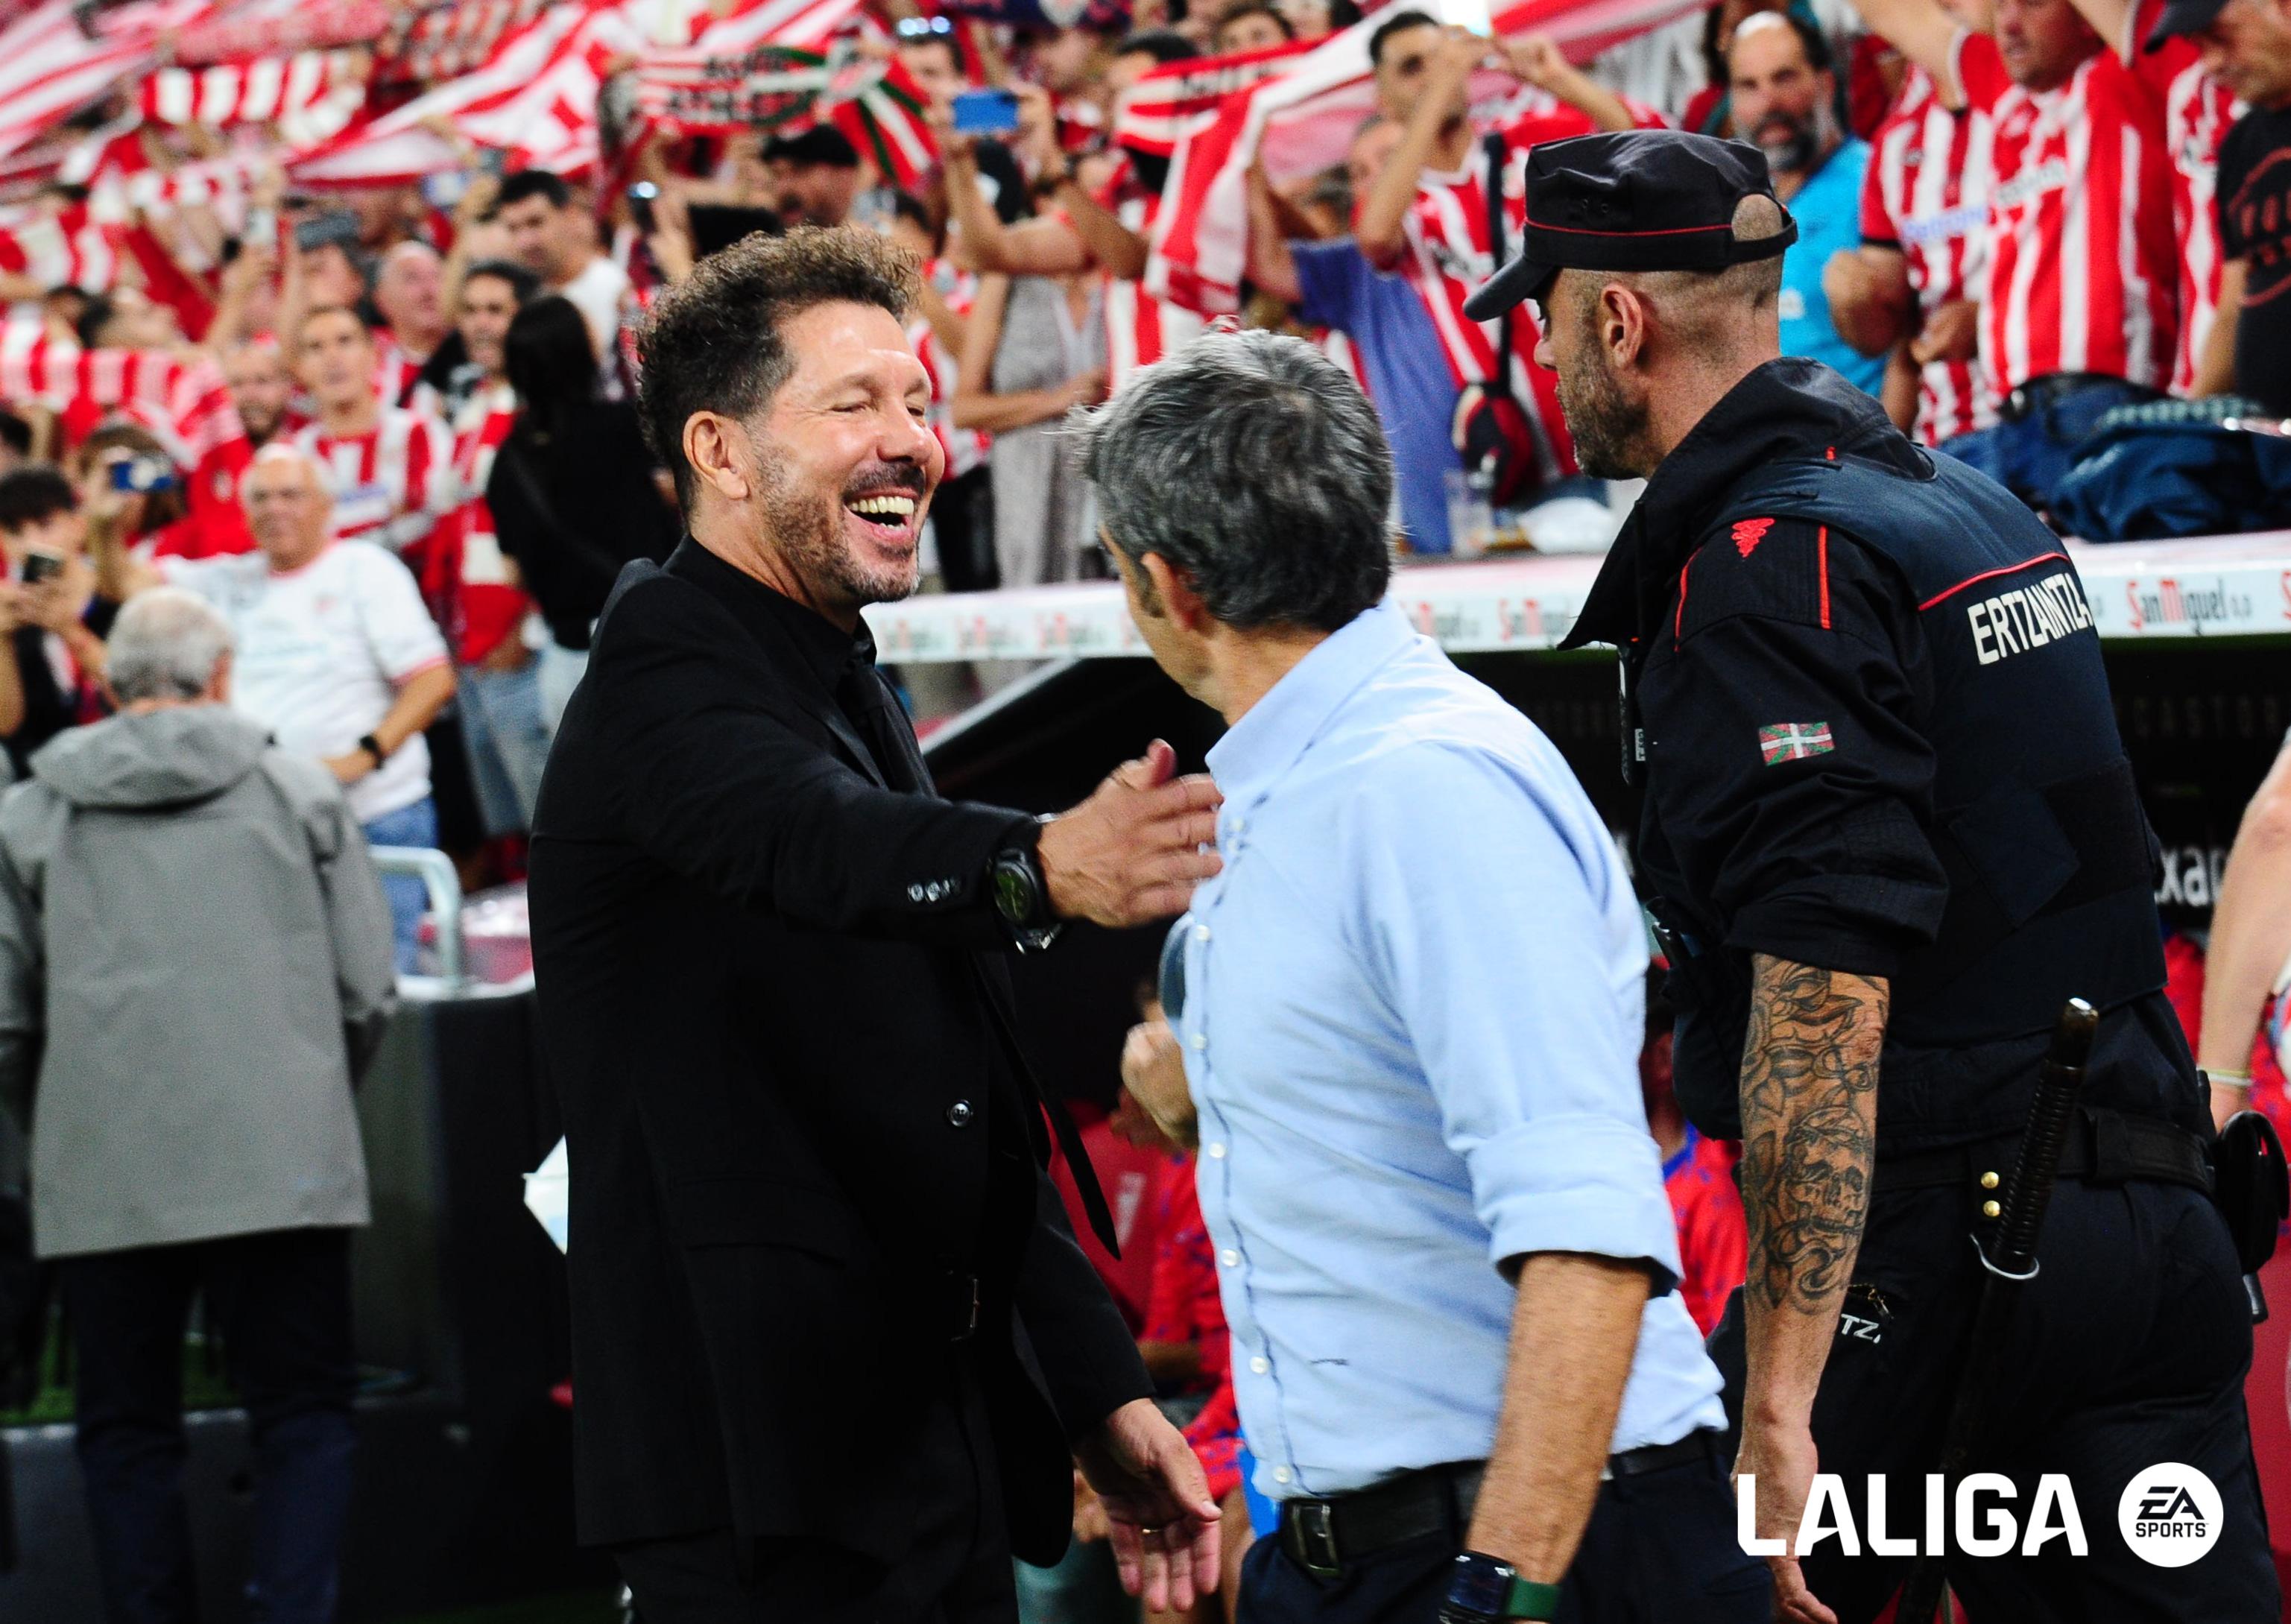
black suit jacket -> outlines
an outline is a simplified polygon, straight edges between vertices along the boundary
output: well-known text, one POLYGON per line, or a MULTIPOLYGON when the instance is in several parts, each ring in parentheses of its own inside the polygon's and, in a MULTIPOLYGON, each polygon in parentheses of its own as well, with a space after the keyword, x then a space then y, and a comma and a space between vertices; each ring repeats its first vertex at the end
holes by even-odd
POLYGON ((1040 1561, 1063 1550, 1071 1513, 1069 1441, 1151 1387, 1121 1316, 1079 1250, 1047 1175, 1041 1116, 988 1001, 1009 999, 1003 930, 985 883, 992 855, 1027 824, 1024 814, 892 791, 835 697, 815 639, 792 637, 786 601, 687 539, 663 566, 631 564, 616 586, 547 766, 530 854, 530 901, 542 1038, 569 1136, 576 1498, 583 1540, 606 1544, 731 1526, 741 1535, 820 1537, 888 1563, 904 1551, 927 1472, 907 1444, 931 1405, 948 1402, 947 1278, 979 1276, 985 1312, 970 1348, 993 1419, 1015 1549, 1040 1561))

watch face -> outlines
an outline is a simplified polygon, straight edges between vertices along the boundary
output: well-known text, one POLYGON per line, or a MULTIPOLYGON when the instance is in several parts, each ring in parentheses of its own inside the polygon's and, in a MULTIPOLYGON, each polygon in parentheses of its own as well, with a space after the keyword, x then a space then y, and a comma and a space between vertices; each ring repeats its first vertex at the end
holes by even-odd
POLYGON ((1504 1615, 1509 1596, 1514 1570, 1492 1559, 1459 1556, 1453 1570, 1448 1599, 1457 1606, 1493 1619, 1504 1615))
POLYGON ((1034 886, 1024 864, 1014 861, 1006 860, 997 864, 994 872, 995 899, 998 910, 1005 919, 1015 925, 1029 919, 1034 911, 1034 886))

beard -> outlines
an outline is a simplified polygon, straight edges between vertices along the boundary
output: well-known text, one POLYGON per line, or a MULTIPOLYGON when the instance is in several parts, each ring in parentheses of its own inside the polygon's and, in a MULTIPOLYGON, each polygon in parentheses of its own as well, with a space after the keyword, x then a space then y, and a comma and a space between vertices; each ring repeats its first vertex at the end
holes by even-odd
POLYGON ((1651 412, 1645 398, 1631 399, 1608 368, 1595 342, 1585 345, 1586 365, 1559 372, 1556 391, 1581 471, 1604 479, 1628 479, 1641 477, 1648 471, 1643 454, 1651 412))
POLYGON ((875 564, 856 554, 843 529, 846 497, 889 490, 910 493, 920 502, 928 486, 920 472, 892 468, 857 480, 848 489, 824 493, 801 486, 788 471, 789 464, 767 438, 758 436, 756 478, 766 539, 816 591, 824 588, 841 599, 864 605, 904 600, 916 591, 920 579, 920 550, 902 561, 875 564))
POLYGON ((1766 157, 1772 171, 1778 174, 1800 174, 1812 170, 1823 149, 1835 122, 1834 113, 1824 104, 1818 103, 1812 113, 1803 117, 1777 110, 1768 114, 1754 133, 1754 141, 1766 157))

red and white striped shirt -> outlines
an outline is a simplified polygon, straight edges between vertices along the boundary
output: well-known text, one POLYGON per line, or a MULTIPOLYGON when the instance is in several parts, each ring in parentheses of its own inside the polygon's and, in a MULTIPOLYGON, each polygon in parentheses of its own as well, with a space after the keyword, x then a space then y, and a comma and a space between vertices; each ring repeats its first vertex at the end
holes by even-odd
MULTIPOLYGON (((1861 231, 1864 243, 1897 249, 1903 255, 1908 280, 1925 318, 1950 301, 1982 301, 1986 290, 1990 170, 1990 123, 1985 112, 1948 109, 1922 68, 1912 68, 1896 105, 1875 133, 1861 198, 1861 231)), ((1930 361, 1921 370, 1916 433, 1931 446, 1995 422, 1995 398, 1983 386, 1977 358, 1930 361)))
POLYGON ((2218 310, 2223 260, 2215 204, 2219 150, 2228 130, 2246 109, 2229 89, 2204 69, 2198 47, 2185 36, 2171 36, 2152 54, 2142 47, 2162 11, 2162 0, 2145 0, 2128 19, 2129 38, 2116 43, 2122 60, 2145 77, 2163 99, 2166 137, 2171 166, 2174 224, 2182 248, 2178 287, 2180 325, 2171 387, 2177 395, 2192 391, 2197 366, 2218 310))
MULTIPOLYGON (((1499 325, 1467 320, 1463 304, 1497 269, 1490 239, 1483 149, 1475 142, 1464 168, 1445 173, 1427 169, 1419 178, 1418 197, 1403 224, 1405 245, 1397 269, 1422 300, 1459 388, 1488 382, 1495 372, 1499 325)), ((1546 483, 1577 470, 1573 450, 1557 397, 1555 374, 1531 364, 1541 332, 1532 305, 1525 302, 1514 309, 1509 386, 1535 433, 1539 479, 1546 483)), ((1591 133, 1588 118, 1555 106, 1510 123, 1504 131, 1508 156, 1503 178, 1507 248, 1515 254, 1524 228, 1524 154, 1541 141, 1591 133)))
POLYGON ((322 423, 312 423, 296 433, 293 443, 327 469, 334 488, 333 533, 337 539, 363 539, 384 544, 401 557, 426 586, 424 548, 443 515, 457 504, 457 486, 451 471, 450 444, 445 430, 433 419, 401 408, 382 408, 376 428, 364 434, 339 438, 327 435, 322 423))
MULTIPOLYGON (((1107 342, 1109 389, 1118 391, 1136 370, 1176 352, 1203 331, 1207 323, 1199 313, 1147 293, 1137 281, 1109 276, 1105 277, 1104 315, 1107 342)), ((1145 186, 1128 154, 1123 154, 1113 174, 1095 200, 1136 236, 1151 240, 1162 203, 1160 192, 1145 186)))
POLYGON ((376 364, 374 390, 378 403, 385 409, 410 405, 409 396, 428 358, 415 358, 405 350, 386 329, 375 333, 376 364))
POLYGON ((438 530, 430 545, 448 579, 457 623, 456 656, 464 665, 480 661, 517 631, 532 605, 528 596, 514 583, 512 571, 501 548, 485 496, 496 454, 514 424, 517 408, 516 392, 504 382, 478 390, 462 406, 453 424, 453 478, 459 503, 438 530))
MULTIPOLYGON (((928 421, 945 455, 945 479, 956 478, 985 464, 992 437, 983 430, 956 428, 952 420, 952 402, 959 380, 959 358, 940 343, 930 323, 919 316, 908 329, 909 341, 929 378, 932 393, 928 421)), ((933 260, 923 268, 924 279, 941 288, 952 314, 968 317, 975 303, 978 283, 977 275, 958 269, 944 261, 933 260)))
POLYGON ((1955 75, 1970 106, 1986 110, 1992 120, 1993 185, 1990 228, 1989 285, 1981 335, 1981 360, 1992 388, 2002 394, 2051 373, 2094 373, 2160 388, 2169 381, 2177 340, 2178 254, 2161 98, 2106 49, 2095 52, 2058 89, 2034 93, 2012 82, 1993 37, 1959 33, 1954 51, 1955 75))

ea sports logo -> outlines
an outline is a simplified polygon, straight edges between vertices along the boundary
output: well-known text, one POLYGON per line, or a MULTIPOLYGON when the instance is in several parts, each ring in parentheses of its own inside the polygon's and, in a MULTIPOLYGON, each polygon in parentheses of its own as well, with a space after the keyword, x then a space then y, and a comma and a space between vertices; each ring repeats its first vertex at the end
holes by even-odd
POLYGON ((2213 1548, 2221 1535, 2223 1500, 2212 1481, 2201 1471, 2179 1462, 2160 1463, 2134 1476, 2123 1491, 2118 1507, 2118 1526, 2128 1548, 2143 1561, 2160 1567, 2182 1567, 2196 1562, 2213 1548))

